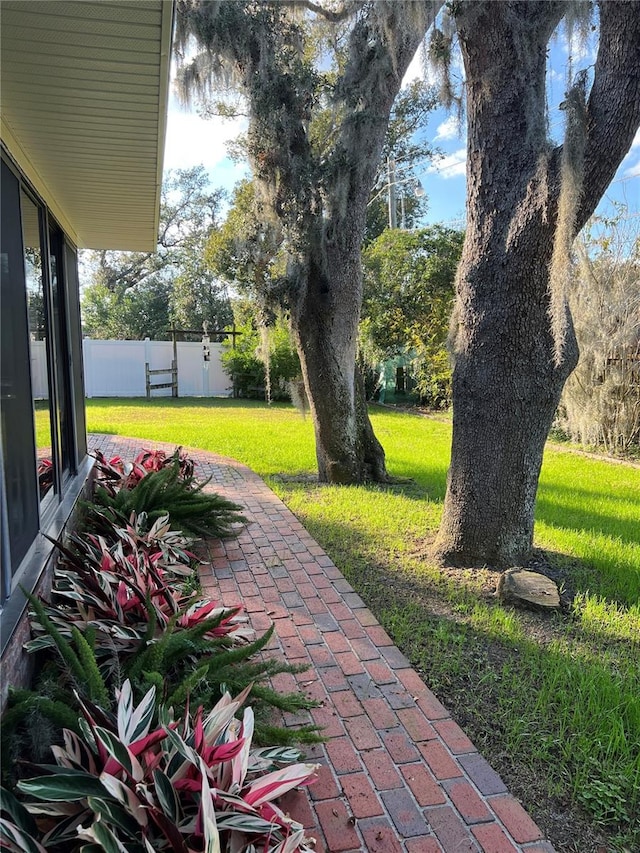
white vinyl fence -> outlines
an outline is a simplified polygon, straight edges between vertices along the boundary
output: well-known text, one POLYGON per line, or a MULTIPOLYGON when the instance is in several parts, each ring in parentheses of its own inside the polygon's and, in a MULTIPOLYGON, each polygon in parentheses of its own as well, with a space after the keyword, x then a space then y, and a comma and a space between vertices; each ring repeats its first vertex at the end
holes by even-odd
MULTIPOLYGON (((151 370, 170 369, 173 356, 173 344, 169 341, 133 341, 84 339, 83 344, 85 391, 87 397, 146 397, 145 364, 147 361, 151 370)), ((202 343, 178 342, 177 347, 178 369, 178 397, 205 396, 230 396, 232 385, 230 377, 223 371, 220 357, 223 350, 223 344, 209 343, 210 360, 204 363, 202 343)), ((36 398, 46 399, 48 394, 45 346, 43 342, 32 342, 32 371, 33 393, 36 398)), ((171 388, 151 390, 151 396, 171 396, 171 388)), ((168 372, 166 376, 152 376, 152 383, 170 381, 171 377, 168 372)))
MULTIPOLYGON (((151 370, 170 369, 173 357, 173 344, 168 341, 111 341, 84 339, 84 360, 85 392, 87 397, 130 397, 146 395, 145 374, 145 362, 151 370)), ((203 358, 203 347, 202 343, 178 342, 177 347, 178 373, 178 397, 205 396, 228 396, 231 392, 231 378, 223 371, 220 357, 223 350, 223 344, 209 344, 210 360, 206 363, 203 358)), ((152 396, 171 396, 171 388, 152 390, 152 396)), ((153 376, 151 382, 169 382, 171 378, 168 372, 166 376, 153 376)))
POLYGON ((47 372, 46 349, 46 342, 41 340, 30 342, 32 391, 34 399, 48 399, 48 383, 47 372))

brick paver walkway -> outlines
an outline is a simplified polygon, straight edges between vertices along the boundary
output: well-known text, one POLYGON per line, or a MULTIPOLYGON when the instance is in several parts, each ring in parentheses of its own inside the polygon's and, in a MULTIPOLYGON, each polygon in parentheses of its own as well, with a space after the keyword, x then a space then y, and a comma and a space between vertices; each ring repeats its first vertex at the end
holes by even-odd
MULTIPOLYGON (((242 599, 254 629, 262 633, 274 621, 277 629, 271 645, 290 662, 310 665, 301 675, 278 675, 275 685, 285 690, 299 689, 322 704, 309 713, 284 718, 287 725, 313 721, 324 728, 328 743, 307 748, 308 758, 322 764, 314 785, 283 797, 281 806, 303 823, 317 840, 317 852, 366 851, 373 853, 501 853, 554 853, 534 822, 415 671, 327 555, 296 518, 256 474, 233 460, 196 450, 191 452, 199 477, 212 476, 213 489, 244 506, 249 522, 235 540, 209 542, 211 561, 201 572, 204 591, 230 605, 242 599)), ((172 451, 174 446, 103 435, 90 435, 90 448, 131 460, 144 445, 172 451)))

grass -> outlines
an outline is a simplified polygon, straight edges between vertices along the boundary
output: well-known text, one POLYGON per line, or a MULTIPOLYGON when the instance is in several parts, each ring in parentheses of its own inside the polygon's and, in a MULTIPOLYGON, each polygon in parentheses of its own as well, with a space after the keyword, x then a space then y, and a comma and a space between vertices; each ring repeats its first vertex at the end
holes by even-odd
POLYGON ((537 506, 536 542, 574 595, 572 607, 561 615, 540 617, 503 607, 487 591, 487 572, 444 573, 429 562, 427 545, 438 527, 445 487, 450 439, 450 424, 378 408, 372 411, 373 426, 385 449, 391 474, 411 481, 393 486, 330 487, 312 482, 315 460, 312 424, 288 406, 229 400, 169 400, 88 400, 88 429, 197 447, 239 459, 265 478, 331 556, 409 658, 548 833, 558 850, 592 850, 604 838, 610 849, 638 849, 640 835, 640 470, 552 448, 546 451, 537 506))
POLYGON ((52 442, 51 439, 51 425, 48 400, 38 400, 34 402, 35 418, 36 440, 36 447, 43 451, 47 450, 49 455, 52 442))

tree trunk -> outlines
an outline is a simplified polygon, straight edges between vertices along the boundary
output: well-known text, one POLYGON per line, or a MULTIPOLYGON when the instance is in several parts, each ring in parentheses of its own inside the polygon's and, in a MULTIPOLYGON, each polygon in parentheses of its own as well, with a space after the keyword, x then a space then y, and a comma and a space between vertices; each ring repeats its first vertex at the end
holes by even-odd
POLYGON ((384 451, 374 434, 368 415, 364 389, 355 362, 362 287, 359 240, 345 240, 343 236, 330 245, 321 236, 316 239, 310 238, 311 248, 305 284, 292 311, 292 324, 314 425, 319 481, 339 484, 360 483, 368 480, 387 481, 384 451))
POLYGON ((454 418, 452 452, 443 517, 437 544, 438 554, 446 563, 516 565, 525 560, 532 546, 535 500, 544 446, 565 380, 577 362, 577 348, 573 334, 565 346, 563 363, 557 367, 554 362, 554 342, 549 329, 547 283, 548 256, 518 265, 496 246, 473 271, 509 296, 509 305, 497 305, 490 292, 474 290, 467 263, 460 276, 461 285, 469 299, 469 317, 458 327, 453 385, 454 418))
MULTIPOLYGON (((535 499, 545 443, 565 381, 577 363, 578 351, 570 315, 566 308, 564 340, 553 339, 549 271, 558 225, 561 149, 552 150, 545 137, 545 63, 547 42, 565 11, 563 2, 482 2, 462 4, 457 21, 467 80, 467 231, 459 273, 451 339, 454 361, 452 458, 436 552, 445 562, 463 564, 516 564, 525 560, 532 547, 535 499)), ((600 3, 600 44, 588 106, 584 173, 586 178, 573 225, 575 231, 590 216, 631 144, 640 119, 638 62, 640 49, 638 3, 600 3)))

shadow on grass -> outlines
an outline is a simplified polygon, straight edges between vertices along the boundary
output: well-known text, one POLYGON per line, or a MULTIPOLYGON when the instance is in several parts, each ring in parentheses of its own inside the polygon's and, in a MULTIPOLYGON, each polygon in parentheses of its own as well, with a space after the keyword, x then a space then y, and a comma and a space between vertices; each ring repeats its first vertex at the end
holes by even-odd
MULTIPOLYGON (((549 576, 558 583, 566 586, 570 597, 579 592, 598 595, 607 601, 625 607, 633 606, 640 599, 640 567, 634 551, 636 547, 634 539, 621 545, 615 533, 607 529, 606 518, 602 519, 601 530, 595 530, 587 512, 577 513, 571 518, 575 526, 569 529, 579 538, 583 531, 596 539, 590 546, 593 556, 593 563, 572 554, 550 549, 543 549, 543 561, 550 567, 549 576)), ((396 496, 425 506, 425 525, 419 532, 414 528, 414 535, 422 540, 420 548, 414 549, 414 553, 420 551, 425 558, 424 538, 436 532, 442 500, 439 494, 444 492, 444 478, 432 472, 429 478, 423 474, 422 483, 416 480, 400 481, 389 484, 368 484, 352 488, 380 496, 388 493, 390 502, 396 496)), ((316 501, 316 489, 319 501, 324 490, 346 488, 318 484, 315 476, 306 473, 299 476, 275 476, 270 479, 273 485, 281 486, 293 496, 293 506, 299 505, 304 521, 312 525, 316 523, 312 515, 304 511, 304 505, 316 501)), ((367 551, 376 550, 376 543, 369 540, 375 535, 383 537, 395 533, 377 519, 367 520, 367 508, 354 497, 349 529, 360 534, 367 551), (363 519, 358 520, 358 505, 363 519)), ((550 510, 542 500, 537 519, 562 533, 562 528, 557 527, 557 513, 550 510)), ((395 518, 398 514, 393 512, 393 504, 389 503, 389 513, 395 518)), ((634 528, 629 524, 625 532, 631 532, 634 528)), ((347 553, 343 557, 348 560, 351 555, 347 553)))
MULTIPOLYGON (((615 514, 616 496, 610 493, 594 492, 556 484, 545 484, 539 489, 536 507, 536 518, 554 526, 599 533, 609 537, 620 537, 623 541, 640 544, 640 508, 637 519, 621 518, 615 514), (576 496, 582 494, 587 499, 606 501, 611 509, 611 514, 600 511, 576 506, 576 496)), ((632 500, 623 498, 618 501, 628 505, 632 500)))
POLYGON ((153 397, 149 399, 145 397, 130 397, 106 398, 92 397, 85 400, 86 408, 99 408, 103 406, 114 406, 120 408, 138 408, 142 406, 150 408, 194 408, 211 409, 222 408, 235 409, 250 408, 261 409, 268 412, 269 408, 274 409, 291 409, 291 403, 273 401, 268 408, 263 400, 227 397, 185 397, 173 398, 169 396, 164 397, 153 397))
POLYGON ((640 677, 631 662, 638 649, 632 641, 617 641, 605 656, 594 645, 594 638, 565 615, 526 615, 476 595, 470 587, 458 588, 448 577, 440 577, 437 568, 403 563, 391 553, 378 548, 378 560, 365 531, 345 522, 313 520, 306 524, 392 637, 497 770, 504 773, 514 793, 523 799, 537 821, 552 813, 555 818, 545 826, 559 849, 572 850, 576 840, 582 853, 596 848, 594 824, 601 825, 611 837, 620 832, 631 846, 640 839, 640 677))

